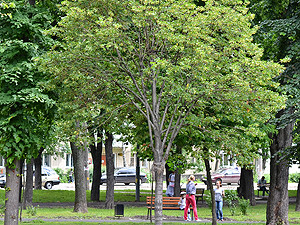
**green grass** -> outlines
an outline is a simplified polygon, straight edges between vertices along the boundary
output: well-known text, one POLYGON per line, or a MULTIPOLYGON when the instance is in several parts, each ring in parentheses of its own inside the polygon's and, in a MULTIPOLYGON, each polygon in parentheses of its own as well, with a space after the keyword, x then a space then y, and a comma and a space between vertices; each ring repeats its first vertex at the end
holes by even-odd
MULTIPOLYGON (((33 193, 33 202, 39 203, 38 202, 44 203, 49 202, 74 202, 75 200, 75 192, 71 190, 34 190, 33 193)), ((115 201, 121 201, 134 202, 135 200, 135 190, 116 190, 115 193, 115 201)), ((150 190, 141 190, 141 196, 140 201, 146 201, 146 196, 150 196, 151 192, 150 190)), ((289 197, 296 197, 297 195, 297 190, 289 190, 289 197)), ((105 201, 105 198, 106 194, 104 190, 100 192, 100 201, 105 201)), ((5 193, 4 189, 0 189, 0 199, 4 199, 5 197, 5 193)), ((90 201, 90 191, 87 191, 87 200, 90 201)), ((209 191, 205 189, 205 194, 209 196, 209 191)), ((257 195, 257 191, 255 191, 256 196, 257 195)))
MULTIPOLYGON (((73 207, 63 207, 57 208, 37 208, 37 216, 32 216, 28 215, 26 210, 23 211, 23 218, 49 218, 54 219, 58 218, 93 219, 103 219, 114 218, 114 210, 109 209, 105 209, 89 208, 87 213, 73 213, 73 207)), ((248 222, 255 221, 266 221, 266 204, 258 204, 260 205, 250 207, 247 215, 242 215, 238 210, 236 216, 231 216, 228 206, 223 208, 224 217, 227 218, 238 221, 244 221, 248 222)), ((126 206, 124 210, 124 217, 134 218, 136 216, 147 216, 147 207, 136 207, 126 206)), ((289 221, 296 223, 300 223, 300 216, 299 212, 295 212, 295 204, 291 204, 289 207, 289 221)), ((211 210, 206 207, 198 208, 198 214, 199 218, 206 219, 211 218, 211 210)), ((183 217, 183 211, 175 210, 164 210, 162 214, 169 216, 179 217, 179 218, 183 217)))
MULTIPOLYGON (((23 224, 50 224, 50 222, 45 222, 39 221, 44 218, 57 219, 61 218, 90 219, 101 219, 114 218, 114 210, 108 209, 89 208, 89 212, 85 214, 81 213, 73 213, 73 207, 65 207, 45 208, 37 207, 37 216, 30 216, 25 209, 23 212, 23 218, 37 218, 37 221, 20 223, 23 224)), ((74 191, 60 190, 34 190, 34 197, 33 195, 34 202, 74 202, 75 195, 74 191)), ((225 219, 228 218, 238 221, 245 221, 251 223, 251 221, 266 221, 266 204, 259 204, 249 208, 248 214, 244 216, 237 210, 237 215, 231 217, 229 209, 226 205, 223 209, 225 219)), ((147 216, 147 207, 141 207, 125 206, 124 217, 133 218, 136 216, 147 216)), ((124 201, 131 202, 135 201, 135 190, 117 190, 115 193, 115 201, 124 201)), ((300 216, 299 212, 295 212, 295 204, 291 204, 289 207, 289 219, 291 223, 300 224, 300 216)), ((206 207, 199 207, 198 212, 199 218, 206 219, 211 218, 211 210, 206 207)), ((183 211, 165 210, 164 209, 163 214, 169 216, 173 216, 181 218, 183 217, 183 211)), ((146 196, 150 195, 150 191, 141 190, 141 201, 146 201, 146 196)), ((51 222, 51 224, 63 224, 69 225, 85 224, 83 223, 69 223, 65 222, 61 223, 51 222)), ((105 201, 105 191, 101 191, 101 201, 105 201)), ((294 191, 289 191, 289 196, 296 196, 296 190, 294 191)), ((4 190, 0 190, 0 198, 4 199, 4 190)), ((90 199, 90 191, 87 191, 87 199, 90 199)), ((103 224, 117 224, 115 223, 100 223, 103 224)), ((135 224, 133 223, 119 223, 122 224, 135 224)), ((98 223, 88 223, 91 224, 100 224, 98 223)), ((141 224, 150 224, 148 223, 138 223, 141 224)))

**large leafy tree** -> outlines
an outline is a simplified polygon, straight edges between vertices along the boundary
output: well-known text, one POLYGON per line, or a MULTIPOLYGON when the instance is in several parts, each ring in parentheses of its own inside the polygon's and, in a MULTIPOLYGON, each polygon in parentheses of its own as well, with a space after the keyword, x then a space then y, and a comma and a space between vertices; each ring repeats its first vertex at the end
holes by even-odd
MULTIPOLYGON (((260 59, 262 52, 257 45, 251 43, 253 34, 256 29, 251 28, 249 21, 252 17, 247 11, 246 6, 239 1, 207 1, 204 6, 196 6, 193 1, 182 1, 170 0, 158 2, 154 1, 82 1, 64 1, 62 9, 67 15, 59 24, 55 32, 63 41, 63 50, 53 50, 47 63, 51 68, 59 67, 67 59, 73 58, 74 62, 58 74, 62 82, 72 79, 77 79, 80 83, 91 80, 95 86, 103 84, 119 87, 122 96, 126 96, 123 100, 134 105, 139 113, 146 118, 150 138, 149 143, 153 153, 154 162, 152 171, 156 182, 155 215, 156 224, 162 224, 162 215, 163 171, 175 138, 193 109, 197 107, 198 112, 203 112, 208 104, 218 102, 216 107, 229 106, 225 109, 230 111, 233 121, 241 108, 246 109, 251 99, 262 104, 268 102, 268 107, 262 108, 261 113, 268 114, 283 100, 277 94, 267 89, 276 85, 271 78, 280 72, 281 67, 271 62, 265 62, 260 59), (236 104, 228 104, 228 102, 240 103, 238 108, 236 104)), ((199 117, 205 119, 205 113, 199 113, 199 117)), ((218 120, 212 116, 212 120, 218 120)))
POLYGON ((271 148, 271 177, 270 196, 268 201, 267 220, 267 224, 275 224, 277 223, 288 224, 288 169, 290 160, 300 147, 290 148, 293 138, 293 129, 295 121, 299 120, 300 72, 300 65, 299 61, 300 53, 300 6, 299 1, 295 0, 274 1, 268 0, 261 1, 259 0, 253 0, 251 3, 251 11, 256 14, 255 23, 261 26, 256 36, 255 40, 263 46, 265 50, 263 58, 276 61, 283 60, 286 69, 277 79, 281 84, 281 90, 287 93, 289 97, 287 101, 287 108, 278 112, 276 123, 278 132, 272 136, 273 142, 271 148))
POLYGON ((1 2, 0 7, 0 50, 1 54, 0 63, 0 137, 0 154, 5 157, 6 161, 7 172, 5 224, 18 224, 18 209, 21 160, 28 159, 37 156, 39 148, 45 144, 44 140, 45 134, 50 129, 54 113, 53 108, 54 104, 53 95, 44 88, 42 83, 46 81, 45 75, 36 69, 34 58, 47 50, 52 43, 51 38, 45 37, 43 33, 43 29, 50 27, 50 22, 53 18, 50 15, 42 1, 36 1, 36 5, 31 1, 10 1, 10 8, 1 2))

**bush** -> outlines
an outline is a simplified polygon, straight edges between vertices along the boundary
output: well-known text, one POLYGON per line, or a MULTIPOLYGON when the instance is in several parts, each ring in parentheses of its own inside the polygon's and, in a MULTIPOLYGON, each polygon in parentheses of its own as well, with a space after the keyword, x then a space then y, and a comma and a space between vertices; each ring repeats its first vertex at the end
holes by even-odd
POLYGON ((33 216, 35 216, 37 214, 37 210, 39 206, 36 207, 32 206, 28 206, 27 209, 27 214, 33 216))
POLYGON ((250 206, 250 202, 249 199, 245 200, 247 199, 239 198, 238 201, 241 213, 244 215, 247 215, 247 212, 250 206))
POLYGON ((230 210, 231 215, 233 216, 237 213, 236 212, 237 207, 236 202, 238 199, 237 192, 232 190, 227 190, 229 191, 226 191, 224 200, 228 206, 230 210))
POLYGON ((289 181, 293 183, 298 183, 300 178, 300 173, 291 173, 293 174, 289 174, 289 181))
POLYGON ((67 173, 64 173, 64 170, 60 168, 54 168, 54 170, 59 176, 61 184, 62 183, 68 183, 68 174, 70 170, 67 171, 67 173))
POLYGON ((211 195, 210 194, 206 196, 205 197, 204 199, 210 209, 212 209, 212 204, 211 195))

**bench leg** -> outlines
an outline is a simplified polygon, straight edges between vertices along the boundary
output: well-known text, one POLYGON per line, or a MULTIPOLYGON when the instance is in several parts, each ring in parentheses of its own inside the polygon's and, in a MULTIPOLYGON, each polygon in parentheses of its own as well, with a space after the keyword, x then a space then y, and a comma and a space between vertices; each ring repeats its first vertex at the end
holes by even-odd
POLYGON ((190 211, 191 217, 192 222, 193 220, 193 215, 194 217, 193 209, 191 209, 190 211))
POLYGON ((150 213, 150 208, 148 208, 147 219, 148 221, 150 213))

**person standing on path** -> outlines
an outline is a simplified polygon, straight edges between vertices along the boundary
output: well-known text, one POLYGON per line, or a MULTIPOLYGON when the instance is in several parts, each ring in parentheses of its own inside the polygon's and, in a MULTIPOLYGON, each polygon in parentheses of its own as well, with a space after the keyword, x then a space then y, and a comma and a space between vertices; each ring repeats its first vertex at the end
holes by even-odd
POLYGON ((168 179, 169 183, 168 188, 167 186, 166 196, 171 197, 175 196, 174 195, 175 179, 175 173, 176 172, 172 171, 171 174, 170 174, 168 179))
POLYGON ((217 186, 214 190, 215 194, 216 208, 216 212, 217 220, 222 221, 223 221, 223 214, 222 210, 223 204, 223 197, 225 196, 225 192, 223 188, 222 187, 221 181, 219 179, 216 183, 216 187, 217 186))
POLYGON ((69 183, 73 183, 73 170, 71 167, 71 170, 69 172, 69 183))
POLYGON ((187 216, 190 205, 192 205, 194 214, 194 217, 196 221, 199 221, 198 218, 196 203, 195 197, 196 191, 196 187, 194 181, 195 181, 195 177, 192 175, 191 175, 188 180, 188 182, 186 186, 186 206, 184 210, 184 220, 186 221, 190 221, 187 216))

